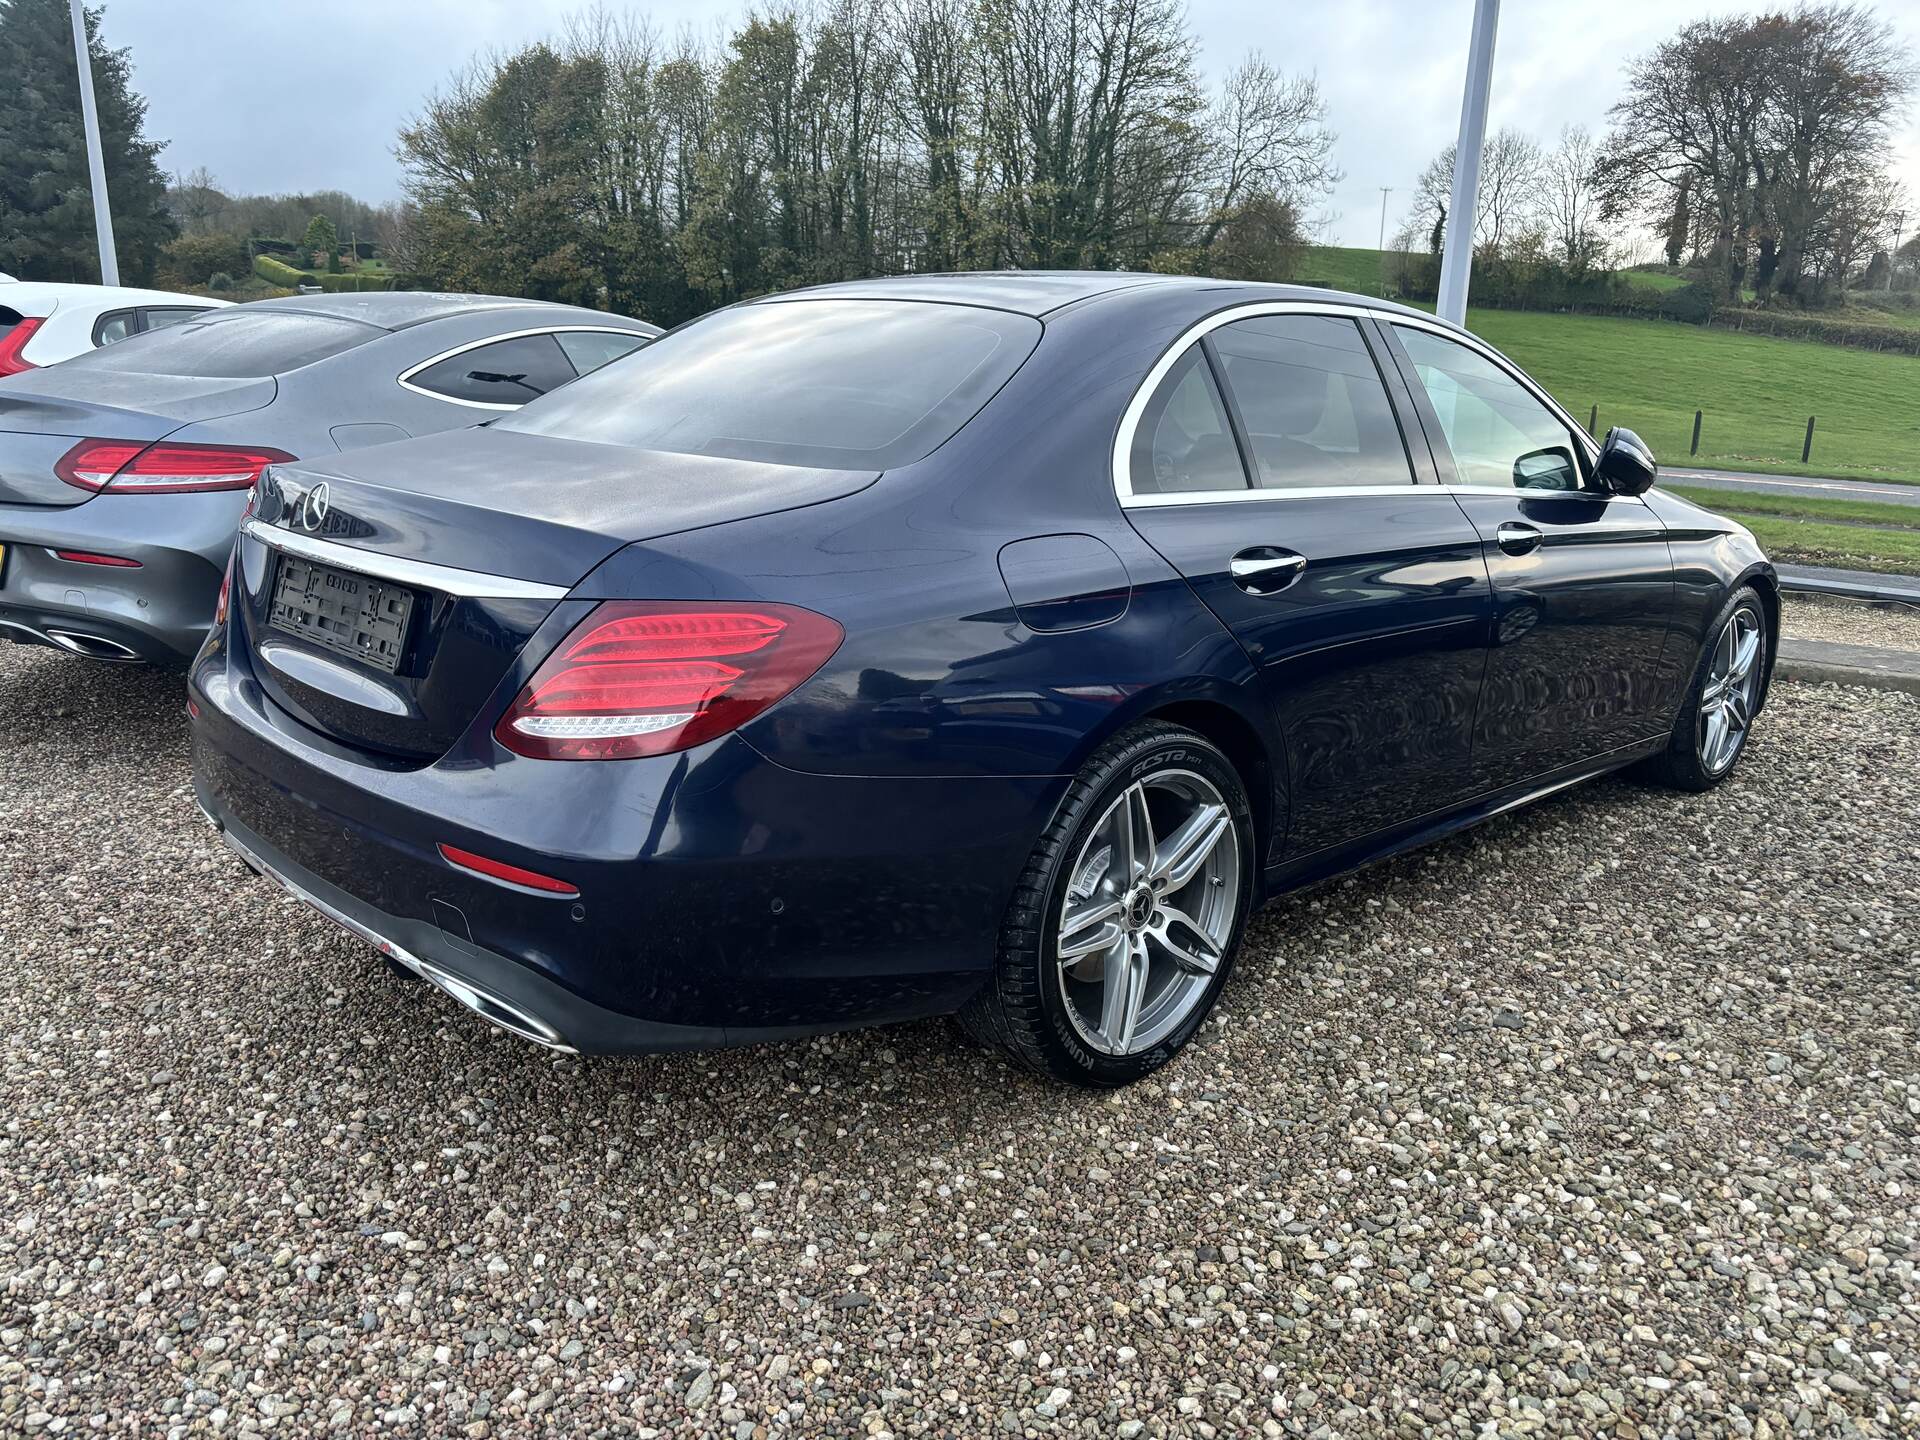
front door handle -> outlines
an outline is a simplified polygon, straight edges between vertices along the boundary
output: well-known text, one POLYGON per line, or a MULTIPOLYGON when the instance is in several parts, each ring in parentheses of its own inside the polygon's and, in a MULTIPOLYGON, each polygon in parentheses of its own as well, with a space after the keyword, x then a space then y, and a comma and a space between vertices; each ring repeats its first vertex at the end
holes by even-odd
POLYGON ((1543 532, 1535 526, 1520 522, 1503 522, 1496 528, 1496 541, 1501 551, 1513 555, 1525 555, 1539 548, 1544 539, 1543 532))
POLYGON ((1234 583, 1245 592, 1258 596, 1272 595, 1290 586, 1307 568, 1307 558, 1295 552, 1276 547, 1260 546, 1244 550, 1233 556, 1230 562, 1230 574, 1234 583))

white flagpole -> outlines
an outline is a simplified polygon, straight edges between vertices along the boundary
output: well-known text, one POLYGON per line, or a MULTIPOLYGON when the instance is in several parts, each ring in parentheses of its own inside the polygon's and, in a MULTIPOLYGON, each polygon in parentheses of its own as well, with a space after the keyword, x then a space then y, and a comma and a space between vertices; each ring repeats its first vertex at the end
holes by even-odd
POLYGON ((97 110, 83 5, 83 0, 69 0, 79 80, 102 284, 118 287, 119 277, 106 184, 97 110))
POLYGON ((1478 183, 1484 142, 1499 0, 1476 0, 1450 203, 1447 221, 1437 307, 1440 318, 1464 325, 1472 256, 1478 183))

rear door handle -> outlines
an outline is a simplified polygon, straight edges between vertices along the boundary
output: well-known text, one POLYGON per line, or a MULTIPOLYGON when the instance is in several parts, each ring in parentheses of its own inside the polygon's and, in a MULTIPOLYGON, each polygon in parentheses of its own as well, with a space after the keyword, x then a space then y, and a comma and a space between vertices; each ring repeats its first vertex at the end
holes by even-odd
POLYGON ((1288 587, 1305 571, 1308 562, 1303 555, 1277 547, 1260 546, 1244 550, 1233 556, 1230 562, 1230 574, 1234 583, 1245 592, 1258 596, 1272 595, 1288 587))
POLYGON ((1505 522, 1498 525, 1496 532, 1496 542, 1503 552, 1514 555, 1523 555, 1538 549, 1544 540, 1543 532, 1532 525, 1520 522, 1505 522))

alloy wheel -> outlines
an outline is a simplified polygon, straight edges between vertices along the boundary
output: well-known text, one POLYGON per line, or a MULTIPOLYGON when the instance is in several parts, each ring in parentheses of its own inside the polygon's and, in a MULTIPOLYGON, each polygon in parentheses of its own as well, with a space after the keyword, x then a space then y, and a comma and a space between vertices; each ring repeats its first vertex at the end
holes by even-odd
POLYGON ((1054 950, 1065 1009, 1082 1041, 1102 1054, 1122 1056, 1148 1051, 1177 1030, 1203 1002, 1232 941, 1240 895, 1240 845, 1233 814, 1215 784, 1186 769, 1155 772, 1128 786, 1093 826, 1072 865, 1054 950))
POLYGON ((1716 641, 1701 694, 1698 718, 1698 753, 1701 766, 1710 774, 1719 774, 1730 768, 1744 744, 1756 708, 1765 640, 1760 615, 1744 604, 1733 612, 1716 641))

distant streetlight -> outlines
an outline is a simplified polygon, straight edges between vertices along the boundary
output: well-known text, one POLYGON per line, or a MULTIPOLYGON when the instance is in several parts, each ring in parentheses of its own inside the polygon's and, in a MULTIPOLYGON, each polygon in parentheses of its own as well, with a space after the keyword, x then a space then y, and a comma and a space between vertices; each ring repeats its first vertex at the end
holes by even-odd
POLYGON ((1464 325, 1472 255, 1478 186, 1484 142, 1499 0, 1476 0, 1442 263, 1437 308, 1440 318, 1464 325))
POLYGON ((1381 215, 1377 248, 1384 252, 1384 235, 1387 213, 1387 199, 1395 187, 1384 186, 1379 188, 1382 195, 1381 215))
POLYGON ((104 169, 103 156, 87 34, 82 0, 69 0, 78 72, 92 193, 94 217, 102 283, 109 286, 120 285, 104 169))

